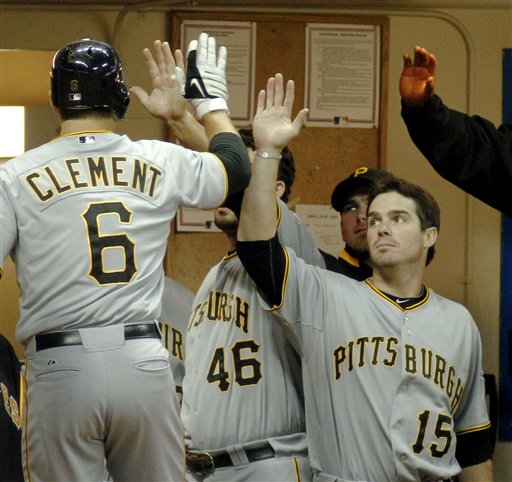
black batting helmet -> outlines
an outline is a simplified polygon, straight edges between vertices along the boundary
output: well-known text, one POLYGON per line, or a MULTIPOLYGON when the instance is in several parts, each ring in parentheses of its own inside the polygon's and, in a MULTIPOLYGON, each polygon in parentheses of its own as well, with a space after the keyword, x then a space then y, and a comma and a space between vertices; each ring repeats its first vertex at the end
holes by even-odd
POLYGON ((121 61, 115 49, 106 43, 88 39, 83 39, 71 43, 59 50, 54 57, 51 75, 51 95, 53 105, 62 110, 79 110, 97 108, 109 108, 117 118, 121 120, 124 116, 130 100, 128 88, 123 79, 123 73, 121 61))

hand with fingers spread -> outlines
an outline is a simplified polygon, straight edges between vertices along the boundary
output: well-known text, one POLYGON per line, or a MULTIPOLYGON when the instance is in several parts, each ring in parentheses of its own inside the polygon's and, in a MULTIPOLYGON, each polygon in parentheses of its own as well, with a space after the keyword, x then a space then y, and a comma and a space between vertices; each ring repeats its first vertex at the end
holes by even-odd
POLYGON ((168 42, 162 42, 158 40, 154 41, 155 57, 148 48, 143 50, 145 61, 152 84, 152 90, 149 95, 142 87, 132 85, 131 92, 137 96, 149 113, 156 117, 166 120, 181 119, 187 112, 188 104, 182 95, 184 91, 185 79, 183 56, 180 50, 175 50, 175 58, 173 56, 168 42))
POLYGON ((268 79, 267 84, 267 89, 259 91, 257 110, 253 123, 253 133, 257 152, 265 151, 270 155, 277 156, 286 145, 298 135, 305 121, 309 109, 302 109, 292 122, 291 116, 294 99, 294 83, 291 79, 287 82, 285 91, 284 86, 284 82, 282 74, 278 73, 273 77, 268 79))
POLYGON ((408 107, 421 107, 434 93, 434 79, 437 63, 435 56, 422 47, 416 46, 414 49, 414 61, 406 52, 403 56, 403 70, 400 79, 399 86, 400 94, 403 100, 408 107))
POLYGON ((217 57, 215 38, 202 33, 197 40, 190 41, 187 57, 187 71, 185 87, 185 96, 192 104, 196 109, 198 117, 201 118, 206 114, 213 111, 228 111, 227 103, 228 95, 226 76, 225 72, 227 52, 226 47, 220 46, 217 57))

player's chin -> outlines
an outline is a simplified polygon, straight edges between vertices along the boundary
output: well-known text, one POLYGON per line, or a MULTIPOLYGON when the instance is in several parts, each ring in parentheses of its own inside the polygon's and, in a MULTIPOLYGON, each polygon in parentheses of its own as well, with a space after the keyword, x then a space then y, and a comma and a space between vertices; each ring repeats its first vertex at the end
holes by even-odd
POLYGON ((370 252, 370 256, 374 266, 378 266, 382 267, 391 266, 397 263, 397 258, 390 250, 382 249, 372 249, 370 252))
POLYGON ((367 255, 369 248, 367 240, 365 235, 364 237, 357 237, 351 241, 350 246, 356 253, 364 254, 365 252, 367 255))

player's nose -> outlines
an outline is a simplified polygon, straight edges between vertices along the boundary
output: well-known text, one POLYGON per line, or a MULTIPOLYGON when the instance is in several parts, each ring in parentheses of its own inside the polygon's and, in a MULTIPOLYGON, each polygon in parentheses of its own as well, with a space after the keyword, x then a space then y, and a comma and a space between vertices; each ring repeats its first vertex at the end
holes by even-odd
POLYGON ((386 236, 390 235, 390 230, 387 223, 385 221, 381 221, 378 226, 377 231, 379 236, 386 236))

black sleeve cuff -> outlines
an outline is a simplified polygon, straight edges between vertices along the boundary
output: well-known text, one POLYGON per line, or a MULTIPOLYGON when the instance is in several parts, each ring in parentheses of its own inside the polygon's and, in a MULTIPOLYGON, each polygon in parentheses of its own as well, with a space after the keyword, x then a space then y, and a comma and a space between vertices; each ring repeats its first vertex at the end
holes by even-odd
POLYGON ((250 162, 247 150, 242 140, 237 134, 229 132, 216 134, 211 140, 209 146, 209 151, 217 155, 225 167, 228 180, 228 187, 227 196, 243 191, 249 183, 251 171, 250 162))
POLYGON ((493 446, 491 438, 492 431, 489 428, 473 432, 457 435, 456 458, 462 468, 480 464, 492 458, 493 446))
POLYGON ((271 306, 276 307, 281 305, 283 296, 283 284, 286 268, 286 256, 282 247, 276 234, 272 239, 264 241, 237 241, 237 252, 240 259, 245 268, 257 286, 267 303, 271 306))

